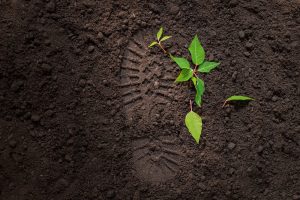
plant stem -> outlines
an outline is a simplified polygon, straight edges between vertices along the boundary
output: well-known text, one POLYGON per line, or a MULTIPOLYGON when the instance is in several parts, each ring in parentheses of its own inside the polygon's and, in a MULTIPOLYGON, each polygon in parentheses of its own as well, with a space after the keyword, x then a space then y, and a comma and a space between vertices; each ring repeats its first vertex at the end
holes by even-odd
POLYGON ((190 110, 193 111, 192 106, 192 100, 190 100, 190 110))
POLYGON ((161 43, 160 41, 158 44, 161 49, 163 50, 164 54, 168 54, 168 53, 164 48, 161 43))
POLYGON ((199 79, 200 79, 196 73, 194 72, 193 71, 194 76, 199 79))
POLYGON ((228 101, 225 101, 222 107, 223 108, 226 106, 227 102, 228 101))
POLYGON ((199 79, 198 75, 197 74, 197 66, 199 65, 195 65, 193 72, 193 74, 195 77, 199 79))
POLYGON ((195 65, 194 67, 194 71, 198 70, 197 69, 197 66, 199 65, 195 65))

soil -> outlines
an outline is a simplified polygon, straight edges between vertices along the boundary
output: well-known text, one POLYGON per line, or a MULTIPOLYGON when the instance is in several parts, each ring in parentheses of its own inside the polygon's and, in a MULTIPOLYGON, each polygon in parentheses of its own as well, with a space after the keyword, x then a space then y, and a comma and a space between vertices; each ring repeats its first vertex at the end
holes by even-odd
POLYGON ((105 199, 136 200, 179 199, 230 200, 234 199, 281 200, 300 199, 300 106, 300 48, 300 0, 226 0, 188 1, 184 0, 156 1, 66 0, 62 1, 48 0, 0 0, 0 200, 101 200, 105 199), (151 42, 160 26, 165 27, 166 34, 174 36, 166 43, 166 49, 174 55, 188 57, 187 48, 194 35, 198 35, 206 51, 206 59, 220 61, 221 65, 211 73, 202 75, 206 88, 201 109, 194 106, 194 110, 202 116, 204 125, 200 145, 195 143, 184 125, 184 118, 189 109, 189 101, 194 98, 195 92, 191 84, 175 84, 174 81, 180 70, 157 48, 148 49, 147 45, 151 42), (231 105, 221 108, 225 98, 235 94, 248 95, 256 99, 245 105, 231 105))

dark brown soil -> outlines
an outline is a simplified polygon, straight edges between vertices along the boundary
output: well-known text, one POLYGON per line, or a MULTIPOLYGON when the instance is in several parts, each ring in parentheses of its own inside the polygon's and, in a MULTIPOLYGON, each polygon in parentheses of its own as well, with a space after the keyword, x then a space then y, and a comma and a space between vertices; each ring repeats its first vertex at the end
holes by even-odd
POLYGON ((0 200, 100 200, 104 199, 137 200, 180 199, 225 200, 239 199, 244 200, 291 200, 300 199, 300 106, 300 48, 300 0, 215 0, 197 1, 175 0, 169 1, 55 0, 0 0, 0 200), (164 26, 167 33, 174 37, 167 42, 167 50, 176 55, 188 56, 187 46, 196 33, 206 50, 208 59, 221 61, 221 66, 210 74, 203 76, 206 86, 203 107, 194 109, 204 118, 204 127, 200 145, 195 144, 184 125, 184 116, 189 110, 189 101, 195 94, 191 85, 173 83, 180 70, 157 47, 149 50, 147 46, 160 26, 164 26), (221 108, 225 98, 235 94, 248 95, 257 99, 249 104, 221 108))

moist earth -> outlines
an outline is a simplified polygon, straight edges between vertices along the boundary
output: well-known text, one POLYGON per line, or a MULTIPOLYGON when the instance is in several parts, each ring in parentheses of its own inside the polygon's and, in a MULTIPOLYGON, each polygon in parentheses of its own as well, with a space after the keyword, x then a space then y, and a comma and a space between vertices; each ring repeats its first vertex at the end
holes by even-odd
POLYGON ((226 200, 239 199, 248 200, 300 200, 300 116, 300 67, 299 43, 300 39, 300 0, 219 0, 123 1, 67 0, 63 1, 49 0, 0 0, 0 200, 102 200, 109 199, 132 200, 183 199, 226 200), (202 75, 206 88, 201 109, 195 106, 193 110, 203 117, 203 131, 199 146, 194 142, 184 125, 184 118, 189 109, 189 101, 194 98, 195 92, 191 83, 176 84, 174 81, 180 70, 158 47, 149 50, 148 46, 161 26, 173 37, 166 42, 166 48, 172 55, 189 57, 187 47, 196 33, 206 51, 206 59, 220 61, 221 65, 211 73, 202 75), (256 100, 246 104, 236 104, 221 108, 225 98, 236 94, 252 96, 256 100))

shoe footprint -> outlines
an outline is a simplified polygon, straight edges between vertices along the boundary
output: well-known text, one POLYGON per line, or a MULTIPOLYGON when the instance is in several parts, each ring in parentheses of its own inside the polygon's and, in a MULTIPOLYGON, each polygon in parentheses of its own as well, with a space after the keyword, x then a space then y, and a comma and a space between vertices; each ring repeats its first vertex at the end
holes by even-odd
POLYGON ((177 112, 176 105, 179 103, 174 103, 176 99, 177 86, 174 83, 176 73, 170 66, 169 60, 164 63, 155 56, 151 55, 142 32, 133 37, 124 53, 121 71, 121 82, 120 87, 123 100, 123 107, 126 118, 125 120, 127 125, 144 131, 156 132, 155 139, 151 139, 145 135, 143 139, 138 139, 132 143, 133 153, 133 168, 136 176, 145 181, 156 184, 169 180, 175 177, 180 170, 183 157, 184 148, 175 134, 165 134, 167 127, 163 128, 166 118, 174 116, 173 111, 177 112))

